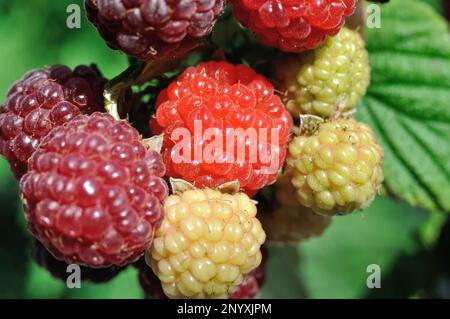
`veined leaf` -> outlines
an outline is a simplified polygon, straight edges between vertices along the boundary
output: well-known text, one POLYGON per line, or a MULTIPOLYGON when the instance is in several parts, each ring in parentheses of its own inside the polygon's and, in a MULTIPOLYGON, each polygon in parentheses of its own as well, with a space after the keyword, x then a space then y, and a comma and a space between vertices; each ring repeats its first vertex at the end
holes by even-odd
POLYGON ((362 100, 357 116, 372 126, 385 150, 384 170, 386 187, 392 195, 402 198, 412 205, 434 210, 450 212, 450 36, 447 22, 428 5, 418 0, 396 0, 382 7, 382 29, 367 29, 367 42, 372 70, 372 82, 367 95, 362 100))

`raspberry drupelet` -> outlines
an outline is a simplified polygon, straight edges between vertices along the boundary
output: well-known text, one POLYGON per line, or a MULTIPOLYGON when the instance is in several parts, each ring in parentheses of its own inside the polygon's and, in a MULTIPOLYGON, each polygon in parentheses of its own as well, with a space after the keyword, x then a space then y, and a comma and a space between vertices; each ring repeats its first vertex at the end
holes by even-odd
POLYGON ((327 36, 332 36, 338 33, 345 21, 345 17, 353 14, 355 10, 357 0, 231 0, 233 7, 233 11, 237 19, 240 23, 254 32, 264 44, 273 47, 278 48, 286 52, 299 53, 309 49, 314 49, 324 42, 327 36))
POLYGON ((159 153, 147 149, 142 145, 138 132, 125 121, 116 121, 109 114, 95 113, 89 116, 80 115, 64 125, 54 129, 44 138, 39 147, 30 159, 27 173, 21 180, 21 193, 23 198, 28 226, 31 232, 55 257, 68 263, 76 263, 95 268, 101 268, 113 265, 120 266, 137 260, 152 241, 155 229, 159 226, 164 215, 162 203, 168 193, 168 186, 161 177, 165 174, 165 168, 159 153))
POLYGON ((292 118, 274 91, 273 87, 267 79, 245 65, 234 65, 227 62, 207 62, 189 68, 165 90, 161 92, 156 103, 156 114, 152 119, 150 125, 154 134, 164 133, 163 157, 167 168, 167 176, 183 179, 193 183, 197 187, 216 187, 224 183, 238 180, 242 189, 251 196, 265 186, 274 182, 284 162, 292 123, 292 118), (188 131, 189 142, 181 159, 179 157, 181 139, 178 132, 188 131))
POLYGON ((41 139, 54 127, 61 125, 80 114, 90 114, 96 111, 104 111, 103 91, 106 81, 95 66, 78 66, 73 71, 66 66, 56 65, 48 69, 42 70, 33 70, 24 75, 22 79, 16 82, 8 92, 6 100, 0 108, 0 152, 9 162, 15 176, 18 180, 26 172, 27 162, 39 144, 41 139))
POLYGON ((266 276, 266 268, 268 256, 268 250, 265 246, 261 246, 262 259, 260 265, 246 276, 244 280, 238 287, 229 297, 229 299, 250 299, 257 298, 265 282, 266 276))

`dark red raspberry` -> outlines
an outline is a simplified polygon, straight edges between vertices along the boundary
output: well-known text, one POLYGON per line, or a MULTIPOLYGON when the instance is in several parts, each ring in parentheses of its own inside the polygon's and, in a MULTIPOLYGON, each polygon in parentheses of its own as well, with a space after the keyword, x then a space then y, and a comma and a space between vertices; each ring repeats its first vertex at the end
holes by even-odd
POLYGON ((116 122, 109 114, 95 113, 89 116, 80 115, 64 125, 53 129, 42 141, 39 147, 29 161, 28 172, 21 180, 21 190, 25 205, 26 216, 30 231, 56 258, 69 263, 77 263, 94 268, 107 267, 113 265, 123 265, 140 257, 153 238, 154 231, 160 224, 164 214, 161 203, 167 195, 168 187, 161 177, 166 173, 160 153, 146 149, 141 143, 139 133, 125 121, 116 122))
POLYGON ((45 70, 32 70, 12 86, 8 93, 6 101, 0 108, 0 154, 4 155, 9 162, 14 173, 18 179, 26 172, 27 162, 39 144, 40 140, 54 127, 62 124, 80 114, 90 114, 96 111, 104 111, 103 89, 106 82, 95 66, 78 66, 72 72, 68 67, 57 65, 45 70))
POLYGON ((180 50, 180 44, 190 45, 197 39, 207 35, 211 32, 218 16, 222 14, 227 4, 227 0, 85 0, 89 20, 96 26, 100 34, 112 49, 120 50, 130 55, 145 59, 150 59, 163 52, 180 50))
POLYGON ((323 43, 327 36, 332 36, 338 33, 345 21, 345 17, 352 15, 355 10, 357 0, 231 0, 234 13, 239 22, 257 34, 261 41, 266 45, 278 48, 286 52, 291 52, 298 53, 310 49, 316 48, 323 43))
POLYGON ((215 187, 227 182, 238 180, 244 191, 251 195, 265 186, 274 182, 284 161, 292 122, 292 118, 283 105, 279 97, 275 95, 273 87, 267 79, 245 65, 233 65, 227 62, 207 62, 188 69, 165 90, 161 92, 156 103, 157 111, 150 124, 152 131, 156 134, 164 133, 163 157, 167 168, 167 176, 184 179, 200 187, 215 187), (180 151, 179 146, 183 141, 178 134, 186 130, 190 133, 191 139, 184 151, 180 151), (212 139, 221 142, 221 146, 213 147, 212 139), (208 128, 209 133, 213 132, 214 136, 202 136, 208 128), (195 130, 200 126, 195 123, 201 124, 201 131, 195 130), (243 135, 244 131, 255 134, 243 135))

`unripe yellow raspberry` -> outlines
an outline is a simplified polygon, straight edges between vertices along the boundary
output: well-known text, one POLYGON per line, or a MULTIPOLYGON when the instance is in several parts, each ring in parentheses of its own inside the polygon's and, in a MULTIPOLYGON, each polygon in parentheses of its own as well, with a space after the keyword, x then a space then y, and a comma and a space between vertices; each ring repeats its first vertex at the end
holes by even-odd
POLYGON ((286 91, 286 106, 293 116, 304 114, 317 115, 326 118, 330 117, 337 105, 343 113, 353 110, 362 96, 366 93, 370 80, 370 68, 364 40, 358 32, 343 27, 335 37, 330 37, 323 46, 314 51, 302 55, 286 57, 278 63, 276 69, 277 76, 281 83, 280 91, 286 91))
POLYGON ((147 262, 161 281, 164 292, 170 298, 227 298, 241 283, 246 275, 257 267, 262 260, 260 248, 266 239, 260 223, 255 217, 257 212, 255 205, 247 195, 239 193, 233 195, 224 194, 217 190, 209 189, 186 191, 180 195, 169 196, 165 202, 165 217, 160 228, 156 232, 154 240, 146 255, 147 262))
POLYGON ((363 209, 369 206, 373 200, 383 180, 382 164, 383 150, 376 140, 370 127, 351 119, 340 119, 329 122, 323 122, 311 136, 298 136, 290 143, 287 162, 288 172, 291 177, 291 181, 296 190, 297 197, 302 205, 310 207, 315 211, 324 215, 347 214, 356 209, 363 209))
POLYGON ((300 205, 296 197, 296 191, 287 175, 283 175, 272 187, 276 203, 275 207, 267 207, 270 209, 262 209, 258 216, 262 224, 267 236, 266 243, 281 244, 295 244, 302 240, 304 240, 321 235, 331 224, 332 218, 327 216, 323 216, 315 213, 309 208, 300 205))

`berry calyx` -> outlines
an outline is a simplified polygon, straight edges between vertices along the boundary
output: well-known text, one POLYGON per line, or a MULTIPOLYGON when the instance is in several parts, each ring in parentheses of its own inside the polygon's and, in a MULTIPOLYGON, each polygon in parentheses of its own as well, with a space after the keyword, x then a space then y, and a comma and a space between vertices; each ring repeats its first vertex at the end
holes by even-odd
POLYGON ((374 199, 383 180, 382 164, 383 150, 375 139, 373 132, 369 126, 351 119, 339 119, 321 124, 313 135, 298 136, 290 143, 287 161, 288 171, 298 199, 303 206, 312 208, 315 212, 326 215, 342 215, 350 213, 355 210, 367 208, 374 199))
POLYGON ((202 0, 182 1, 160 0, 136 0, 132 1, 118 0, 86 0, 85 2, 88 18, 95 26, 108 45, 113 49, 122 51, 128 54, 145 60, 154 58, 163 54, 182 50, 186 47, 195 46, 196 40, 209 34, 212 30, 217 19, 226 8, 227 0, 202 0))
POLYGON ((163 290, 169 298, 227 298, 243 281, 245 276, 257 267, 261 262, 262 257, 260 248, 266 238, 260 223, 256 218, 256 206, 245 193, 229 194, 224 194, 216 190, 208 189, 186 190, 182 195, 172 195, 167 198, 164 205, 165 217, 161 226, 157 231, 153 242, 146 254, 146 260, 162 283, 163 290))
POLYGON ((81 114, 62 126, 53 129, 42 141, 39 147, 29 161, 28 172, 21 180, 21 193, 23 198, 28 226, 33 235, 58 259, 70 263, 76 263, 94 268, 107 267, 113 265, 120 266, 134 261, 142 255, 145 249, 152 241, 155 229, 160 225, 164 213, 162 203, 168 193, 168 186, 162 178, 165 170, 160 154, 144 147, 137 131, 124 121, 116 121, 108 114, 95 113, 89 116, 81 114))
POLYGON ((163 156, 167 169, 167 176, 183 179, 193 183, 197 187, 214 187, 227 182, 238 180, 243 190, 252 195, 265 186, 274 182, 284 162, 292 121, 290 114, 286 111, 279 97, 275 95, 273 87, 267 79, 245 65, 234 65, 227 62, 207 62, 189 68, 165 90, 160 93, 156 105, 156 114, 151 121, 150 126, 154 134, 164 134, 163 156))
POLYGON ((90 114, 96 111, 104 111, 103 91, 106 81, 95 66, 78 66, 73 71, 66 66, 56 65, 48 69, 30 71, 14 84, 8 92, 6 100, 0 108, 0 152, 8 161, 17 179, 19 179, 26 172, 28 160, 38 146, 41 140, 52 128, 63 124, 80 114, 90 114))
POLYGON ((345 17, 353 14, 356 7, 356 0, 231 0, 233 7, 233 11, 238 21, 247 28, 256 33, 261 42, 268 46, 274 47, 286 52, 299 53, 310 49, 314 49, 324 42, 327 37, 335 35, 340 29, 345 21, 345 17))
POLYGON ((281 84, 280 90, 286 92, 286 106, 293 116, 301 114, 311 114, 327 118, 331 116, 337 104, 343 113, 353 111, 361 97, 365 95, 370 82, 370 69, 367 50, 364 41, 358 32, 343 27, 335 37, 330 37, 323 46, 304 55, 284 57, 277 63, 276 72, 281 84))

